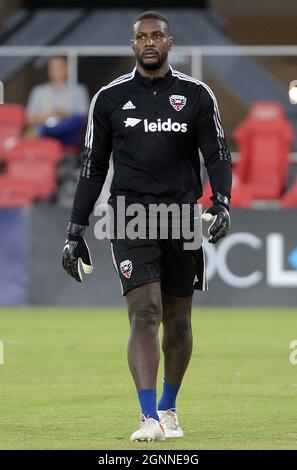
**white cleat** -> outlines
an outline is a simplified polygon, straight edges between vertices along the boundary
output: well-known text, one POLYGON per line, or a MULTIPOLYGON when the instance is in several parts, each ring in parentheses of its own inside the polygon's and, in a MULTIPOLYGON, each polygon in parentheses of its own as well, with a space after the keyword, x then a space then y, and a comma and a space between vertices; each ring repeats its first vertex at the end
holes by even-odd
POLYGON ((160 417, 160 422, 164 430, 166 438, 179 438, 184 436, 184 434, 179 424, 178 418, 176 412, 169 410, 165 411, 159 410, 158 413, 159 419, 160 417))
POLYGON ((165 435, 164 430, 162 426, 159 421, 153 418, 146 418, 142 421, 141 421, 139 429, 132 434, 130 438, 131 441, 146 442, 165 441, 165 435))

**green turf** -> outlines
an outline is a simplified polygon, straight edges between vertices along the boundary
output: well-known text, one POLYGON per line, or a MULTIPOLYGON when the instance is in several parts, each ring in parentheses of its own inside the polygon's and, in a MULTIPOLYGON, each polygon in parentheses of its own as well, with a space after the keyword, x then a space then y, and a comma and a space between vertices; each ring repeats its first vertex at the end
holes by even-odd
MULTIPOLYGON (((192 359, 177 402, 180 420, 186 436, 182 439, 153 444, 130 443, 129 437, 138 425, 140 410, 126 361, 126 347, 129 330, 126 311, 118 309, 72 309, 29 308, 27 309, 0 309, 0 337, 5 347, 5 364, 0 366, 0 449, 7 449, 256 449, 297 449, 297 366, 289 363, 289 343, 297 337, 297 310, 280 309, 233 309, 196 309, 193 314, 194 348, 192 359)), ((162 369, 160 369, 158 388, 160 393, 162 381, 162 369)))

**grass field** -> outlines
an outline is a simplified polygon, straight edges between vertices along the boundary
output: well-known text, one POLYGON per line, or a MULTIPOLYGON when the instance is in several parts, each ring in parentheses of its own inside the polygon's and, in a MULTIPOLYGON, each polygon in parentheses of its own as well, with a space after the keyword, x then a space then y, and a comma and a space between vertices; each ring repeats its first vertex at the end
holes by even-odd
MULTIPOLYGON (((273 309, 196 309, 193 314, 194 348, 192 359, 177 402, 180 421, 185 433, 184 439, 153 444, 130 443, 129 436, 137 428, 140 411, 126 361, 126 347, 129 330, 126 311, 118 309, 88 309, 29 308, 27 309, 0 309, 0 340, 4 342, 5 362, 0 367, 0 449, 203 449, 297 449, 297 366, 289 363, 289 343, 297 337, 297 310, 273 309)), ((160 369, 158 388, 160 394, 162 382, 162 369, 160 369)))

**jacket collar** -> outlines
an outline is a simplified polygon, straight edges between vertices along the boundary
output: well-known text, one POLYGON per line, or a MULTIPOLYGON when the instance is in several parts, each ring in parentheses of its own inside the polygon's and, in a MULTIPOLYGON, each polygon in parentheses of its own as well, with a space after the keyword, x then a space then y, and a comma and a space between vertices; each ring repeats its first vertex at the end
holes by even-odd
POLYGON ((158 88, 162 88, 170 84, 174 77, 173 77, 172 73, 172 69, 169 65, 169 69, 168 71, 164 76, 160 77, 156 77, 152 79, 148 77, 146 77, 142 75, 137 71, 135 66, 135 77, 136 81, 146 87, 151 89, 153 87, 157 86, 158 88))

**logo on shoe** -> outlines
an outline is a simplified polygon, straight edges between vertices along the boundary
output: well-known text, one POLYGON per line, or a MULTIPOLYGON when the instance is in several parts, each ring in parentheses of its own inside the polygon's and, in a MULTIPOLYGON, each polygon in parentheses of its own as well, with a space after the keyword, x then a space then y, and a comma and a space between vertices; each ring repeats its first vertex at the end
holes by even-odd
POLYGON ((128 279, 131 277, 132 272, 133 268, 132 261, 130 260, 125 260, 120 263, 120 268, 122 275, 128 279))

